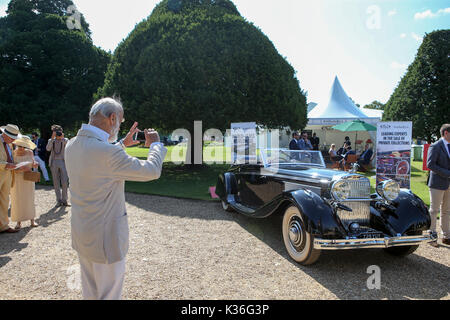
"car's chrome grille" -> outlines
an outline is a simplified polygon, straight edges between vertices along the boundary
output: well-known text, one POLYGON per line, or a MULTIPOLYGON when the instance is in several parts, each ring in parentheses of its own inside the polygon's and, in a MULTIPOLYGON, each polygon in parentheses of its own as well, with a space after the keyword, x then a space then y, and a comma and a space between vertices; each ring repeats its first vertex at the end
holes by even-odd
POLYGON ((356 179, 349 179, 348 182, 350 186, 350 194, 349 199, 369 199, 370 197, 370 180, 364 177, 356 179))
POLYGON ((370 203, 366 201, 354 201, 350 202, 345 202, 344 204, 353 210, 351 212, 343 210, 338 210, 337 213, 340 219, 346 228, 350 224, 354 222, 358 223, 362 226, 368 226, 370 222, 370 203))

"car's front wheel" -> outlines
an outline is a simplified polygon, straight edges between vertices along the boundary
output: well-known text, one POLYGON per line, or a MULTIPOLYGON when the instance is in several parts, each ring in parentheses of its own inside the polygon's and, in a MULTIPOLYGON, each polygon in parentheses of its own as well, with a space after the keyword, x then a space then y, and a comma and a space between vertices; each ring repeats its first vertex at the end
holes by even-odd
POLYGON ((285 211, 282 224, 282 230, 284 243, 290 257, 299 264, 308 265, 315 263, 319 259, 321 251, 314 248, 314 236, 308 232, 306 226, 298 208, 295 206, 290 206, 285 211))

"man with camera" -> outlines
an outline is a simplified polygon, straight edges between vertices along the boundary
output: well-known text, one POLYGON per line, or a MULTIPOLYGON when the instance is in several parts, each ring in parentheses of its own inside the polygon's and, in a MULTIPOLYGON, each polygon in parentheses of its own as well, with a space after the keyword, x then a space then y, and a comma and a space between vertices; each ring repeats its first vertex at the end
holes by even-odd
POLYGON ((158 133, 152 129, 144 130, 145 147, 150 149, 146 161, 129 156, 124 149, 139 143, 133 136, 140 131, 137 127, 138 123, 134 123, 127 136, 118 143, 113 144, 117 139, 121 124, 124 120, 124 112, 121 102, 111 98, 105 98, 98 101, 91 109, 89 124, 83 124, 76 137, 70 140, 66 149, 66 163, 71 185, 72 214, 71 218, 72 246, 78 253, 81 272, 82 295, 84 299, 105 300, 120 300, 125 274, 125 257, 128 251, 129 235, 128 219, 124 191, 125 180, 142 182, 158 179, 161 174, 163 163, 167 150, 160 141, 158 133))
POLYGON ((52 173, 53 183, 55 191, 57 202, 56 206, 69 206, 68 201, 68 191, 69 181, 66 169, 65 162, 65 150, 68 140, 64 135, 62 127, 58 125, 54 125, 51 127, 52 133, 52 137, 48 141, 46 148, 49 153, 50 151, 49 164, 52 173))
POLYGON ((298 143, 299 145, 300 150, 313 150, 313 147, 309 139, 308 140, 308 136, 307 132, 302 132, 301 138, 298 143))

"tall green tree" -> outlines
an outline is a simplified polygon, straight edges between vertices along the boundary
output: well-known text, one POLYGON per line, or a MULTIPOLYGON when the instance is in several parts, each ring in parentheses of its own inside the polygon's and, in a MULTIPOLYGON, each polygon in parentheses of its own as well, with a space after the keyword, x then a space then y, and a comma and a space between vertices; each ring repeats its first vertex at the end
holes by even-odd
POLYGON ((51 125, 55 123, 62 125, 65 129, 74 130, 88 115, 88 111, 93 99, 93 95, 104 82, 105 74, 110 58, 109 54, 93 45, 90 35, 89 27, 82 15, 67 9, 74 4, 69 0, 12 0, 8 6, 7 16, 0 19, 0 112, 4 123, 14 123, 26 131, 38 129, 45 138, 49 135, 51 125), (80 23, 69 29, 68 19, 74 19, 74 15, 80 23))
POLYGON ((440 137, 439 130, 443 123, 450 123, 450 29, 431 32, 426 35, 413 62, 408 68, 407 72, 402 79, 387 103, 385 109, 383 120, 394 121, 413 121, 413 134, 414 138, 425 139, 430 142, 440 137))
POLYGON ((232 2, 228 0, 164 0, 157 5, 150 16, 144 21, 137 25, 127 38, 117 48, 107 74, 105 84, 99 95, 119 95, 124 103, 127 119, 136 119, 144 126, 150 126, 167 131, 183 128, 190 130, 191 134, 194 120, 202 120, 204 129, 213 128, 224 130, 233 122, 253 121, 272 128, 284 127, 301 128, 306 126, 306 97, 300 87, 294 69, 278 52, 270 40, 257 28, 242 17, 232 2))

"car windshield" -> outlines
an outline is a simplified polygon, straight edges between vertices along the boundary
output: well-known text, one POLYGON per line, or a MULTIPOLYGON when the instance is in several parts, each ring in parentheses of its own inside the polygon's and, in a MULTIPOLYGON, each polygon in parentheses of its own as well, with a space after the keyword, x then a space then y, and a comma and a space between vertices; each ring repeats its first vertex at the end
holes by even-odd
POLYGON ((316 167, 325 168, 326 166, 324 160, 320 151, 293 150, 281 149, 266 149, 261 151, 261 157, 263 161, 264 167, 294 167, 298 166, 305 167, 316 167))

